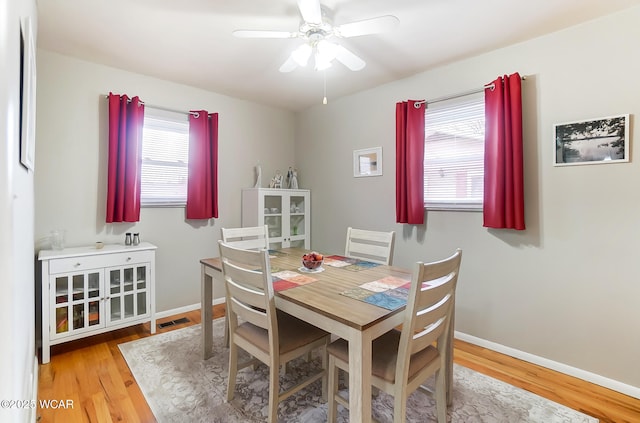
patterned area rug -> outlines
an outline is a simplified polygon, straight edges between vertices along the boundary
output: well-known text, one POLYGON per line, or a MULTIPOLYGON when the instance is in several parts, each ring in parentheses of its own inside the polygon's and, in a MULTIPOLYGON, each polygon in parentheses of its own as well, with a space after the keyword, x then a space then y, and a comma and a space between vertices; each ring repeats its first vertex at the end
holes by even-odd
MULTIPOLYGON (((268 399, 268 370, 266 366, 249 367, 239 371, 235 397, 231 403, 225 403, 228 360, 228 350, 222 346, 224 319, 217 319, 214 323, 214 356, 206 361, 201 359, 201 326, 197 325, 122 344, 118 346, 159 423, 178 422, 202 423, 223 422, 266 422, 268 399)), ((500 423, 528 422, 535 423, 560 423, 597 422, 598 420, 528 392, 455 364, 454 373, 454 401, 448 412, 450 422, 470 423, 475 422, 500 423)), ((280 403, 278 422, 312 423, 326 421, 327 405, 321 401, 321 389, 319 381, 280 403)), ((434 399, 418 390, 408 398, 407 422, 436 422, 434 399)), ((280 378, 284 387, 320 366, 319 357, 311 361, 299 360, 291 362, 286 376, 280 378)), ((393 422, 393 397, 381 392, 373 400, 373 416, 381 422, 393 422)), ((348 411, 338 406, 340 423, 348 422, 348 411)), ((434 386, 432 379, 425 384, 434 386)))

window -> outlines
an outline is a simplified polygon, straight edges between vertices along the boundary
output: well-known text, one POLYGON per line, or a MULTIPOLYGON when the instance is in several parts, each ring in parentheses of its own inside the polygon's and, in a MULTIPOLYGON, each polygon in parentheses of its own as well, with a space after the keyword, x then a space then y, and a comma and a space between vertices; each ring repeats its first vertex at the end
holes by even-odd
POLYGON ((189 130, 188 115, 181 113, 172 112, 146 107, 145 112, 143 132, 141 176, 141 206, 182 206, 186 205, 188 170, 189 130))
POLYGON ((484 96, 480 95, 474 98, 435 105, 428 105, 425 112, 424 196, 426 209, 464 210, 478 210, 482 208, 484 179, 484 133, 485 129, 484 96))

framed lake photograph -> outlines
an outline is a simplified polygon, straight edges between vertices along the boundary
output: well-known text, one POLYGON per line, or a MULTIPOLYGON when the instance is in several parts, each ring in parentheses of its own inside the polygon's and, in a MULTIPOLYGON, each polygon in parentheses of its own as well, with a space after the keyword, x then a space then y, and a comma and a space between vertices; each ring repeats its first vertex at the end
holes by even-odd
POLYGON ((594 119, 563 123, 554 125, 555 148, 554 153, 554 165, 559 166, 593 164, 603 164, 625 162, 629 162, 629 114, 594 119))

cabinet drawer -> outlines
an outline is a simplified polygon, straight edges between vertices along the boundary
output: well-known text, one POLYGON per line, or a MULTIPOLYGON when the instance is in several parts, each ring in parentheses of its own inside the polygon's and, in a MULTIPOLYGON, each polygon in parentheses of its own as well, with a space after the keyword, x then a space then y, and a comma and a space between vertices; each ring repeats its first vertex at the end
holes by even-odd
POLYGON ((147 262, 151 261, 153 251, 136 251, 131 252, 108 254, 100 254, 88 256, 82 256, 50 260, 49 274, 53 274, 80 271, 91 269, 116 266, 120 266, 137 263, 147 262))

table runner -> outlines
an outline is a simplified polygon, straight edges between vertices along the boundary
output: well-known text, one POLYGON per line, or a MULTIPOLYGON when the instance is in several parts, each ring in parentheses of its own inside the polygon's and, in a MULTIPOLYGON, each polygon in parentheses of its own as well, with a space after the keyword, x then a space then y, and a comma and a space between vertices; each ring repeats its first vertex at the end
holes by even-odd
POLYGON ((356 288, 344 291, 341 294, 348 297, 369 303, 389 310, 393 310, 406 305, 410 286, 411 284, 410 280, 391 276, 387 277, 363 284, 356 288))
POLYGON ((379 264, 359 259, 352 258, 338 255, 331 255, 329 256, 325 256, 324 263, 325 264, 330 266, 352 271, 358 271, 367 269, 379 266, 379 264))
POLYGON ((318 279, 289 270, 279 270, 272 273, 273 287, 276 292, 292 288, 314 282, 316 282, 318 279))

